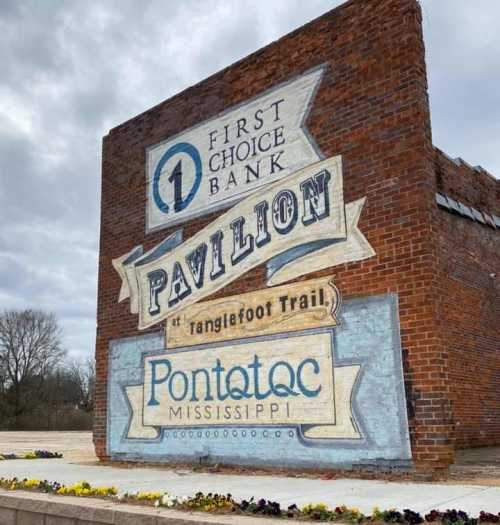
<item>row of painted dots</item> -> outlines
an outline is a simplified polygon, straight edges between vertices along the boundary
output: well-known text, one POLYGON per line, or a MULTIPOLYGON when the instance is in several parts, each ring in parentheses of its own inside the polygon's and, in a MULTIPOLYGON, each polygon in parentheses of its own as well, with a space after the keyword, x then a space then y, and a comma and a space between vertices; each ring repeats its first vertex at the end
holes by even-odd
MULTIPOLYGON (((231 434, 232 437, 257 437, 258 432, 255 430, 250 431, 244 430, 237 430, 227 431, 229 430, 220 431, 216 430, 212 431, 207 430, 205 431, 194 431, 181 431, 165 432, 165 437, 169 438, 171 434, 174 439, 187 437, 191 438, 195 437, 200 438, 204 437, 208 438, 212 437, 215 438, 222 437, 227 438, 231 434)), ((283 432, 279 430, 273 432, 264 429, 261 433, 263 438, 274 437, 279 438, 283 435, 285 438, 286 434, 292 439, 295 435, 294 431, 283 432)))

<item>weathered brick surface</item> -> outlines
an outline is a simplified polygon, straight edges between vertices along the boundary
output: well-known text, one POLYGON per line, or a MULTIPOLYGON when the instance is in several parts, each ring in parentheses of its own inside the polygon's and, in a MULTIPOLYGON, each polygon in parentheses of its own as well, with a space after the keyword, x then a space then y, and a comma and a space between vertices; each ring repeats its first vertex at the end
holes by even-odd
MULTIPOLYGON (((440 293, 438 311, 442 335, 448 358, 448 368, 443 371, 447 376, 455 428, 454 437, 456 447, 496 445, 500 441, 500 231, 437 208, 433 215, 433 225, 437 242, 439 263, 437 274, 440 293)), ((488 174, 474 169, 461 162, 459 166, 436 149, 435 161, 436 169, 436 190, 478 210, 499 215, 499 182, 488 174)))
MULTIPOLYGON (((465 225, 461 235, 453 223, 467 223, 438 209, 435 203, 436 179, 436 153, 432 146, 420 9, 416 0, 356 0, 347 3, 224 70, 112 130, 103 141, 102 190, 97 343, 97 376, 94 439, 98 456, 106 458, 106 388, 108 343, 113 338, 137 335, 137 316, 129 314, 128 302, 116 303, 121 282, 110 261, 142 242, 147 251, 176 228, 145 235, 145 148, 320 64, 328 65, 306 125, 325 156, 343 155, 345 202, 367 196, 359 226, 378 255, 365 261, 347 264, 306 276, 310 278, 333 274, 345 298, 392 292, 399 294, 399 312, 413 456, 418 467, 444 468, 452 461, 456 416, 466 437, 462 444, 477 442, 477 422, 484 422, 485 442, 499 441, 498 421, 494 422, 495 401, 485 384, 495 385, 491 370, 477 401, 485 406, 481 415, 466 406, 467 392, 475 388, 467 374, 466 347, 451 351, 451 338, 461 339, 461 334, 445 324, 444 315, 454 321, 464 320, 463 330, 473 329, 478 315, 493 315, 482 310, 483 300, 492 295, 488 280, 462 287, 476 313, 452 308, 455 294, 453 273, 445 275, 450 245, 468 238, 468 228, 478 229, 477 238, 499 233, 473 223, 465 225), (461 381, 467 381, 467 390, 459 389, 461 381)), ((211 298, 265 288, 264 267, 256 268, 211 298)), ((214 220, 219 211, 183 225, 185 240, 214 220)), ((480 346, 484 338, 492 355, 494 330, 490 320, 490 334, 468 333, 469 346, 480 346)), ((486 359, 481 363, 482 350, 477 353, 478 365, 487 369, 486 359)), ((498 387, 498 356, 495 381, 498 387)), ((466 270, 472 279, 474 270, 466 270)))

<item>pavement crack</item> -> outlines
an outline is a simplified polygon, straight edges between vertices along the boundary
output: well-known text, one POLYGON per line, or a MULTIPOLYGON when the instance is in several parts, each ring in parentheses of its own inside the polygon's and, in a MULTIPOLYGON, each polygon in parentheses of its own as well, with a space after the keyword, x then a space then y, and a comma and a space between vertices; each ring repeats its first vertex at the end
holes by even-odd
POLYGON ((421 510, 421 513, 436 509, 442 505, 449 504, 451 502, 463 499, 470 496, 474 496, 485 492, 491 489, 493 487, 478 487, 477 489, 470 492, 461 494, 457 496, 443 500, 421 510))

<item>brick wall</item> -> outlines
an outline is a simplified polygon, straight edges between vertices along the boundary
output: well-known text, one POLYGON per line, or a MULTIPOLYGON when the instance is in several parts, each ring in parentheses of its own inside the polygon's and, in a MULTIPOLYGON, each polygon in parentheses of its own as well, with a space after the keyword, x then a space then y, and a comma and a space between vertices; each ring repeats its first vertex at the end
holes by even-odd
MULTIPOLYGON (((456 447, 496 445, 500 443, 500 275, 500 231, 489 226, 441 209, 436 208, 433 219, 438 248, 440 297, 438 313, 449 363, 447 372, 455 431, 454 436, 456 447)), ((437 149, 435 155, 436 190, 482 212, 499 215, 499 181, 480 169, 475 169, 460 160, 453 161, 437 149)))
MULTIPOLYGON (((110 262, 141 242, 147 251, 176 228, 145 235, 145 149, 195 124, 320 64, 328 65, 306 125, 325 156, 343 155, 345 202, 367 196, 359 226, 378 255, 365 261, 347 264, 306 276, 310 278, 334 273, 337 284, 346 298, 393 292, 399 296, 399 313, 413 457, 418 468, 445 468, 453 459, 454 414, 459 406, 450 399, 460 399, 448 372, 457 359, 450 353, 440 317, 443 301, 441 277, 435 270, 442 259, 443 250, 436 244, 440 234, 436 224, 442 218, 435 202, 435 153, 432 146, 420 9, 416 0, 358 0, 350 1, 224 70, 110 131, 103 142, 102 191, 98 306, 96 411, 94 437, 97 453, 102 458, 106 458, 106 406, 107 350, 111 339, 137 335, 137 316, 130 314, 127 301, 117 304, 120 281, 110 262)), ((265 288, 264 267, 259 267, 217 293, 214 297, 265 288)), ((218 212, 183 224, 185 240, 212 221, 218 212)))

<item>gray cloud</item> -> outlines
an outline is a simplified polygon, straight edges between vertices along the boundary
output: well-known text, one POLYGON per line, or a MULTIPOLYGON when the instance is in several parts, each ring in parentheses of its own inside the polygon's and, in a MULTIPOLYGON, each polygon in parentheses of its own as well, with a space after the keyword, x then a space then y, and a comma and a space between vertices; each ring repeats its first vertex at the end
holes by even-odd
POLYGON ((421 4, 423 9, 432 122, 434 143, 453 157, 460 156, 473 165, 479 164, 496 176, 500 175, 500 150, 498 146, 500 134, 500 73, 500 35, 498 31, 498 21, 500 17, 500 4, 494 0, 479 0, 472 2, 465 0, 442 1, 422 0, 421 4))
MULTIPOLYGON (((0 58, 2 65, 0 90, 0 300, 3 308, 42 307, 56 312, 63 326, 66 346, 73 354, 86 355, 93 353, 95 329, 96 274, 98 241, 101 138, 113 127, 252 52, 341 3, 329 0, 256 0, 225 1, 217 0, 176 2, 124 0, 93 0, 89 2, 53 0, 3 0, 0 4, 0 58)), ((459 155, 472 164, 481 164, 493 173, 500 174, 500 155, 496 139, 500 134, 500 66, 499 59, 500 37, 495 26, 500 10, 497 0, 422 0, 424 15, 434 142, 454 157, 459 155)))

